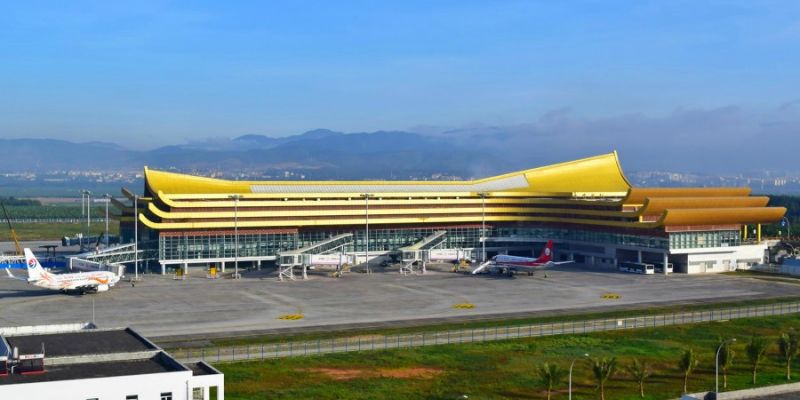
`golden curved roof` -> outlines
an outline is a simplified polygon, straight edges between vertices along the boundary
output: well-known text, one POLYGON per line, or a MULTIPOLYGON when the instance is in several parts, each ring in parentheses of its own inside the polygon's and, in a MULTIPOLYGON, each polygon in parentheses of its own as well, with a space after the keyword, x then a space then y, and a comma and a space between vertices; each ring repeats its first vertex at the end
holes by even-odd
POLYGON ((697 225, 732 224, 740 224, 773 223, 779 221, 785 214, 787 208, 781 207, 749 207, 745 208, 716 208, 694 209, 673 209, 667 210, 659 222, 666 226, 697 225))
POLYGON ((629 192, 622 202, 625 204, 643 204, 646 198, 669 197, 736 197, 747 196, 751 193, 751 189, 747 187, 725 187, 713 188, 679 187, 671 188, 631 188, 629 192))
POLYGON ((153 197, 140 215, 145 226, 160 230, 234 228, 234 207, 238 206, 239 227, 247 228, 361 225, 365 223, 363 193, 370 193, 369 212, 371 222, 379 224, 478 223, 485 217, 486 222, 542 222, 643 229, 690 225, 703 226, 777 222, 786 213, 783 207, 766 207, 769 199, 763 196, 750 196, 750 188, 632 188, 622 171, 616 152, 481 179, 464 181, 232 181, 188 175, 145 168, 146 185, 153 197), (233 194, 243 195, 237 202, 229 197, 233 194))
POLYGON ((752 197, 649 197, 645 199, 644 204, 638 212, 639 215, 661 215, 664 211, 678 209, 724 208, 765 207, 770 199, 765 196, 756 196, 752 197))
POLYGON ((529 188, 535 191, 581 193, 589 194, 596 193, 625 193, 631 189, 631 185, 623 173, 616 151, 610 153, 593 157, 541 167, 523 171, 529 183, 529 188))
POLYGON ((152 193, 175 194, 203 194, 302 193, 308 196, 332 194, 357 196, 362 193, 379 193, 388 192, 403 195, 442 193, 461 193, 466 195, 481 192, 491 193, 512 192, 522 192, 526 194, 543 194, 555 196, 624 196, 631 187, 623 173, 616 152, 607 154, 474 180, 462 181, 233 181, 188 175, 145 168, 144 172, 147 186, 152 193))

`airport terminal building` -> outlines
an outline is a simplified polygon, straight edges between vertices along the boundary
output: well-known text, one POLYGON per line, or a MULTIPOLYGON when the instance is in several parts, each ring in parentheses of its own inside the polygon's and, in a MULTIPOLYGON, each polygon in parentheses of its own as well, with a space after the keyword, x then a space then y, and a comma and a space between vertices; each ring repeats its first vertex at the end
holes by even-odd
POLYGON ((616 152, 607 154, 470 181, 230 181, 155 170, 145 168, 145 192, 133 207, 133 194, 123 189, 131 204, 119 203, 123 241, 133 240, 135 213, 138 209, 138 233, 143 247, 149 247, 162 268, 216 264, 228 268, 235 259, 242 265, 258 265, 301 254, 345 254, 356 264, 405 250, 456 249, 481 260, 485 246, 486 258, 501 253, 532 256, 549 239, 555 240, 555 260, 573 260, 591 265, 617 265, 628 262, 673 265, 676 273, 722 272, 763 262, 766 245, 760 238, 760 225, 780 221, 786 208, 767 206, 768 197, 751 195, 750 188, 635 188, 630 184, 623 173, 616 152))

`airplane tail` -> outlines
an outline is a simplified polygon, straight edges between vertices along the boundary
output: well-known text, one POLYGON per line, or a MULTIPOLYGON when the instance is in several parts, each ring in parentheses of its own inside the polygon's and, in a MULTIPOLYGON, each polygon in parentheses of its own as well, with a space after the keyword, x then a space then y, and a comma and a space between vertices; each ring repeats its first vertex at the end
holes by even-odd
POLYGON ((28 280, 37 280, 48 274, 42 267, 38 260, 29 248, 25 248, 24 251, 26 262, 28 274, 28 280))
POLYGON ((553 249, 553 242, 554 241, 550 240, 546 243, 546 245, 542 253, 536 262, 545 263, 552 261, 553 249))

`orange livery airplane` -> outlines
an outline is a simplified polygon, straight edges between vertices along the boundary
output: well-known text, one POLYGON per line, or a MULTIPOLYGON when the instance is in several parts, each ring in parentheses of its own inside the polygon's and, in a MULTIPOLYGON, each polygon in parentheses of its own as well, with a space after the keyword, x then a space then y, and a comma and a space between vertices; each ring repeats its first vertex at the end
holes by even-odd
POLYGON ((117 274, 107 271, 99 271, 75 273, 58 274, 54 274, 44 270, 39 262, 28 247, 24 251, 27 266, 28 278, 17 278, 11 273, 10 269, 6 269, 8 275, 12 278, 27 281, 29 284, 51 290, 58 290, 64 292, 78 292, 82 294, 88 292, 101 292, 106 291, 117 283, 120 278, 117 274))

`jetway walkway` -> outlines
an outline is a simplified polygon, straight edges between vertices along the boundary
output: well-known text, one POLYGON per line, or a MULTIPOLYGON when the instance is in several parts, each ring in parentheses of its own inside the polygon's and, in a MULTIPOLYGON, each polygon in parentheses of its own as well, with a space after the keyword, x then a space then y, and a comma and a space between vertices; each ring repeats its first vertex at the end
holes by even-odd
MULTIPOLYGON (((278 276, 279 280, 283 281, 284 277, 291 280, 295 280, 293 269, 296 267, 302 267, 302 275, 303 279, 307 279, 307 268, 310 263, 310 256, 328 254, 337 250, 341 252, 347 246, 352 245, 354 241, 352 233, 344 233, 296 250, 281 252, 278 253, 278 276)), ((340 273, 342 265, 340 264, 337 269, 340 273)))
POLYGON ((79 267, 81 265, 85 266, 131 263, 136 261, 138 252, 138 261, 144 261, 150 259, 154 260, 157 259, 157 249, 143 248, 141 242, 137 253, 135 244, 126 244, 106 248, 95 251, 87 252, 68 257, 68 265, 71 269, 79 267))
POLYGON ((415 263, 419 263, 421 267, 421 274, 426 273, 426 264, 429 260, 429 256, 428 251, 442 245, 446 240, 447 231, 443 230, 437 231, 412 245, 398 249, 401 253, 402 265, 400 270, 401 274, 406 275, 415 273, 415 263))

